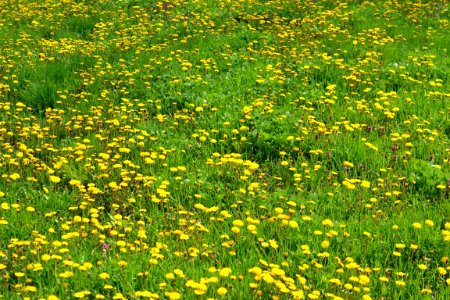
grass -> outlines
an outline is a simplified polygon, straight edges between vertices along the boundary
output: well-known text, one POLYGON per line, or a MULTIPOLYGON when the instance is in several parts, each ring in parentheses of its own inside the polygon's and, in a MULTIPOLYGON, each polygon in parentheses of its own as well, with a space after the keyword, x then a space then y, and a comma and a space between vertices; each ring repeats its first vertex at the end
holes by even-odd
POLYGON ((450 295, 449 259, 450 225, 450 151, 449 5, 441 1, 285 1, 67 1, 62 5, 53 1, 18 0, 13 4, 0 0, 3 11, 0 23, 0 298, 9 299, 339 299, 448 299, 450 295))

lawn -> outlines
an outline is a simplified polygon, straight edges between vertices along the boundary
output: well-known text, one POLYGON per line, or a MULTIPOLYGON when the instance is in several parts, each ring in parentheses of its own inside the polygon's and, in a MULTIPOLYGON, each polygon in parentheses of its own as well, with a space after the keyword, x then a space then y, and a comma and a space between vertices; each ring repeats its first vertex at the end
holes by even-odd
POLYGON ((0 298, 9 299, 360 299, 450 299, 450 2, 440 0, 391 1, 327 0, 171 0, 0 0, 0 298))

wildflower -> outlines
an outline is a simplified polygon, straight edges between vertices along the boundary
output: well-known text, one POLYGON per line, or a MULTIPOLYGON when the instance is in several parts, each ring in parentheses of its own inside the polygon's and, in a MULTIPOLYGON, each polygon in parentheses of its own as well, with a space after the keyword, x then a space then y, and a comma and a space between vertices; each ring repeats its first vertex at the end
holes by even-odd
POLYGON ((53 183, 58 183, 62 180, 57 176, 53 176, 53 175, 49 177, 50 181, 53 183))
POLYGON ((228 292, 226 288, 222 287, 220 287, 219 289, 218 287, 217 293, 222 296, 226 295, 227 293, 228 292))
POLYGON ((420 270, 426 270, 428 267, 424 264, 419 264, 418 267, 420 270))
POLYGON ((423 227, 422 226, 421 224, 416 222, 417 223, 413 223, 412 225, 415 229, 419 229, 423 227))
POLYGON ((447 272, 444 268, 440 267, 438 269, 439 274, 442 275, 446 275, 447 273, 447 272))
POLYGON ((400 280, 396 281, 395 280, 395 284, 399 286, 405 286, 406 284, 404 281, 400 280))
POLYGON ((342 284, 340 280, 336 278, 333 278, 328 281, 330 282, 337 285, 341 285, 342 284))
POLYGON ((367 285, 370 281, 369 277, 365 275, 360 275, 359 278, 359 283, 362 285, 367 285))
POLYGON ((327 240, 323 240, 325 241, 322 241, 321 246, 323 248, 328 248, 330 244, 331 243, 327 240))
POLYGON ((235 226, 238 227, 242 227, 244 224, 242 220, 235 220, 231 223, 235 226))
POLYGON ((326 219, 322 221, 322 225, 330 227, 333 227, 334 226, 333 222, 329 219, 326 219))
POLYGON ((290 220, 288 224, 291 228, 296 229, 294 228, 298 228, 298 223, 296 221, 290 220))
POLYGON ((34 286, 25 286, 23 290, 29 292, 36 292, 37 290, 38 289, 34 286))
POLYGON ((232 270, 229 268, 224 268, 219 271, 219 275, 222 277, 227 277, 231 274, 232 270))
POLYGON ((430 220, 426 220, 425 223, 427 226, 432 227, 434 226, 434 222, 430 220))
POLYGON ((181 299, 181 294, 176 292, 166 292, 164 295, 171 300, 176 300, 181 299))
POLYGON ((88 291, 79 291, 81 292, 76 292, 74 295, 74 297, 79 298, 83 298, 89 295, 90 294, 92 294, 88 291))
POLYGON ((9 176, 10 178, 11 179, 15 181, 21 178, 21 177, 18 173, 14 173, 9 176))
POLYGON ((361 184, 362 187, 365 188, 370 188, 370 182, 366 181, 362 181, 361 184))
POLYGON ((107 273, 104 272, 99 274, 99 278, 103 280, 106 280, 110 278, 110 275, 107 273))
POLYGON ((419 246, 415 244, 411 244, 410 247, 411 248, 409 249, 416 250, 420 247, 419 246))
POLYGON ((43 254, 41 258, 43 261, 47 261, 51 259, 51 256, 47 254, 44 254, 44 256, 43 254))

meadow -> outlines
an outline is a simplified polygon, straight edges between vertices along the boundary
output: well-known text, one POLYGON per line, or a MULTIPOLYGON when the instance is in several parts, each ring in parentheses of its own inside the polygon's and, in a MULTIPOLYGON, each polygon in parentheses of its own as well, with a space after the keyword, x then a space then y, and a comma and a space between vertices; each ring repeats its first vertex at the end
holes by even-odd
POLYGON ((338 0, 171 0, 0 0, 0 298, 7 299, 394 299, 450 299, 450 2, 439 0, 342 1, 338 0))

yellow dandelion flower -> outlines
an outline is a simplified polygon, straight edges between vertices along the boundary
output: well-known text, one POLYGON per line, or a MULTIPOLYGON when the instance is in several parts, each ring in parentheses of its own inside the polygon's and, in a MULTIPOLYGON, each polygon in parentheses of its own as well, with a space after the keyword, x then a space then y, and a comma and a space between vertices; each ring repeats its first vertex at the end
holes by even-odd
POLYGON ((428 267, 424 264, 419 264, 418 267, 420 270, 426 270, 428 267))
POLYGON ((14 173, 10 175, 9 178, 15 181, 16 180, 20 179, 21 177, 18 173, 14 173))
POLYGON ((42 255, 41 259, 44 261, 49 261, 51 258, 51 256, 47 254, 43 254, 45 255, 42 255))
POLYGON ((56 176, 53 175, 49 177, 50 181, 53 183, 59 183, 61 180, 61 178, 57 176, 56 176))
POLYGON ((434 222, 430 220, 426 220, 425 223, 427 226, 432 227, 434 226, 434 222))
POLYGON ((334 226, 333 222, 329 219, 326 219, 322 221, 322 225, 330 227, 333 227, 334 226))
POLYGON ((395 284, 398 286, 405 286, 406 284, 404 281, 400 280, 396 281, 395 280, 395 284))
POLYGON ((298 228, 298 223, 296 221, 290 220, 292 221, 289 221, 288 225, 292 228, 294 228, 292 229, 298 228))
POLYGON ((218 288, 217 293, 218 294, 222 296, 226 295, 228 291, 227 290, 227 289, 223 287, 219 287, 221 288, 218 288))
POLYGON ((421 224, 417 222, 413 223, 412 225, 415 229, 419 229, 422 228, 422 224, 421 224))
POLYGON ((337 285, 341 285, 342 284, 340 280, 341 279, 333 278, 329 280, 329 282, 337 285))
POLYGON ((167 292, 166 291, 165 296, 169 298, 168 299, 172 300, 176 300, 181 299, 181 294, 177 292, 167 292))
POLYGON ((364 275, 360 275, 359 278, 359 283, 362 285, 366 285, 370 282, 370 278, 368 276, 364 275))
POLYGON ((224 277, 228 277, 232 272, 233 271, 229 268, 224 268, 219 271, 219 276, 224 277))
POLYGON ((370 184, 371 185, 369 181, 362 181, 361 184, 362 187, 365 188, 370 188, 370 184))
POLYGON ((103 280, 106 280, 110 278, 110 275, 107 273, 103 272, 99 274, 99 278, 103 280))
POLYGON ((25 286, 23 290, 29 292, 36 292, 37 290, 38 289, 34 286, 25 286))

